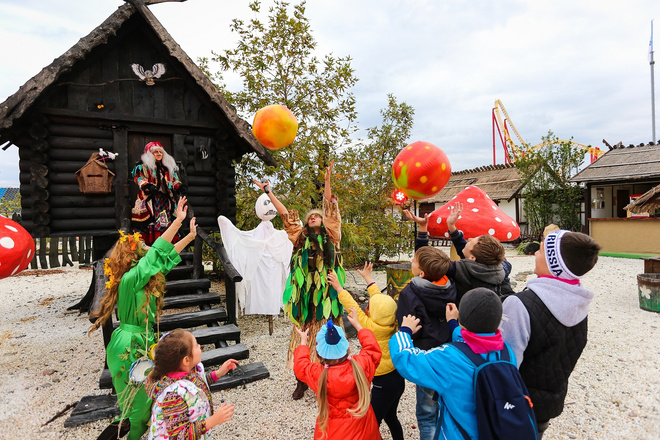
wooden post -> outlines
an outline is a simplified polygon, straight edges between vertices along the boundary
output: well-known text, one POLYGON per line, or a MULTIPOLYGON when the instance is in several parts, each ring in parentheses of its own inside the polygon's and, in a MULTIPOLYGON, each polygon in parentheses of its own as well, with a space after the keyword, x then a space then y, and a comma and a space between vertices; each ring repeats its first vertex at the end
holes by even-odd
POLYGON ((38 250, 39 254, 40 268, 43 269, 47 269, 48 267, 46 256, 47 246, 47 239, 44 237, 40 237, 39 240, 39 248, 38 250))
POLYGON ((236 324, 236 294, 235 283, 229 276, 228 277, 225 270, 225 278, 224 276, 225 285, 226 299, 227 323, 236 324))
POLYGON ((62 266, 64 267, 69 266, 73 266, 73 262, 71 260, 69 256, 69 252, 68 245, 69 241, 66 237, 62 237, 62 266))
POLYGON ((200 235, 196 235, 194 242, 193 263, 193 270, 192 279, 201 279, 204 273, 203 260, 203 249, 204 243, 200 235))
POLYGON ((269 329, 269 335, 273 336, 272 335, 274 330, 273 323, 273 315, 268 315, 269 329))
POLYGON ((58 256, 59 252, 59 245, 60 237, 50 237, 49 261, 50 268, 60 267, 58 256))

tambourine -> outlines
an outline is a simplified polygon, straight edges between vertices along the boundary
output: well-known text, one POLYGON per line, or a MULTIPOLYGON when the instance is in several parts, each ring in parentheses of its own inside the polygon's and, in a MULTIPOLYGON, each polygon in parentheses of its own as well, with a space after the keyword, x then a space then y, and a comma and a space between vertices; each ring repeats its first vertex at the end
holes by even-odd
POLYGON ((144 382, 153 368, 155 363, 149 359, 145 357, 139 359, 132 363, 129 372, 129 377, 130 381, 139 384, 144 382))

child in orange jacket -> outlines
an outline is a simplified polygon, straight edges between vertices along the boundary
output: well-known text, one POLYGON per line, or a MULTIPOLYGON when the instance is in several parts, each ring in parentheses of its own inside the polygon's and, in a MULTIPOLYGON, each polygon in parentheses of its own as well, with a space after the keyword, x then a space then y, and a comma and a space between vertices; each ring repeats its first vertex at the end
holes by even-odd
POLYGON ((358 355, 349 355, 349 344, 341 327, 335 327, 331 320, 318 332, 316 350, 321 361, 312 363, 310 359, 310 349, 306 344, 309 331, 296 328, 302 342, 294 351, 294 372, 297 378, 305 383, 316 393, 319 410, 313 439, 344 440, 381 440, 377 421, 370 404, 370 386, 381 357, 381 350, 372 331, 362 328, 357 318, 357 311, 351 308, 348 319, 358 332, 358 336, 362 349, 358 355))

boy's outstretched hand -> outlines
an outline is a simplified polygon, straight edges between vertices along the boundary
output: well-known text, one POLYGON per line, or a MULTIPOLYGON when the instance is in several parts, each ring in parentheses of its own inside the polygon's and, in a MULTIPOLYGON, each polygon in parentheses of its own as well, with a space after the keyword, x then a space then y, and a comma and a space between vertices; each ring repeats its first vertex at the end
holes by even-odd
POLYGON ((446 319, 447 323, 449 320, 454 319, 458 320, 459 314, 459 312, 457 307, 455 303, 448 303, 446 306, 446 319))
POLYGON ((354 308, 350 308, 347 314, 347 318, 349 321, 358 332, 363 328, 359 322, 358 319, 357 314, 357 310, 354 308))
POLYGON ((406 209, 402 211, 407 218, 417 223, 419 228, 419 232, 427 232, 427 230, 429 214, 425 214, 423 218, 416 215, 411 211, 406 209))
POLYGON ((451 207, 451 212, 447 218, 447 224, 449 232, 453 232, 457 229, 455 225, 461 214, 463 209, 463 204, 457 201, 452 209, 451 207))
POLYGON ((364 279, 367 283, 367 284, 371 284, 373 281, 371 277, 371 276, 373 269, 373 263, 371 262, 365 262, 363 270, 357 269, 357 271, 364 279))
POLYGON ((421 326, 419 325, 420 319, 412 315, 408 315, 404 316, 401 323, 401 327, 407 327, 411 329, 414 335, 420 328, 421 330, 421 326))

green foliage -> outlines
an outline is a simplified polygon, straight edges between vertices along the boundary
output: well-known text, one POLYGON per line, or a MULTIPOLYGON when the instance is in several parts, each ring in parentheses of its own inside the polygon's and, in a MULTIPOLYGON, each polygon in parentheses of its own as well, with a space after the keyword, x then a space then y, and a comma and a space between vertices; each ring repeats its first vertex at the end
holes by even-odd
POLYGON ((367 130, 368 141, 347 148, 343 153, 341 162, 337 166, 337 172, 334 187, 342 202, 343 235, 342 246, 347 267, 359 266, 366 260, 378 261, 382 256, 396 256, 399 252, 412 250, 412 223, 407 221, 403 222, 399 208, 394 206, 391 196, 395 188, 391 178, 391 166, 398 153, 404 148, 412 130, 414 109, 404 102, 398 103, 391 93, 388 97, 388 107, 381 110, 382 122, 379 127, 372 127, 367 130))
POLYGON ((569 180, 578 170, 584 158, 585 153, 583 149, 575 146, 569 141, 560 141, 551 131, 543 139, 541 147, 534 149, 527 148, 524 155, 516 159, 516 166, 521 173, 525 182, 524 191, 524 208, 528 223, 530 235, 540 237, 545 226, 551 223, 557 224, 560 228, 576 231, 581 230, 580 203, 583 199, 583 189, 569 180))
POLYGON ((11 219, 12 215, 16 212, 19 212, 21 209, 21 197, 19 193, 13 200, 7 200, 3 197, 0 201, 0 214, 6 217, 11 219))
MULTIPOLYGON (((377 260, 384 255, 394 255, 411 249, 412 224, 401 221, 401 213, 394 208, 390 197, 394 187, 391 181, 391 164, 410 136, 414 112, 411 107, 389 95, 387 108, 381 111, 383 122, 381 126, 367 129, 367 141, 352 143, 350 137, 356 130, 355 99, 350 89, 357 83, 350 56, 340 57, 326 55, 320 58, 314 54, 316 46, 305 11, 305 2, 292 6, 285 2, 275 1, 264 21, 260 2, 254 0, 249 6, 256 16, 248 21, 234 19, 230 29, 240 37, 236 48, 198 60, 201 67, 246 121, 260 108, 275 103, 284 105, 294 113, 299 123, 296 139, 290 147, 270 152, 279 164, 278 168, 268 167, 253 154, 246 155, 236 164, 237 196, 237 228, 244 230, 255 228, 259 221, 254 214, 254 201, 260 195, 251 179, 268 177, 280 201, 289 209, 296 209, 303 215, 311 208, 320 207, 325 169, 331 160, 336 159, 331 189, 339 199, 342 216, 342 251, 347 267, 360 265, 367 259, 377 260), (242 91, 231 91, 223 84, 226 72, 242 78, 242 91), (219 67, 220 71, 212 74, 211 65, 219 67)), ((281 220, 278 216, 273 222, 276 228, 282 228, 281 220)))
POLYGON ((239 75, 243 81, 243 90, 236 92, 229 91, 223 86, 219 86, 229 101, 247 121, 258 109, 271 104, 281 104, 290 109, 299 121, 298 131, 294 143, 288 147, 270 153, 280 165, 276 168, 268 167, 253 154, 245 155, 237 167, 237 188, 238 210, 237 227, 244 229, 250 224, 256 192, 251 178, 269 177, 284 205, 291 209, 297 209, 302 213, 319 204, 321 198, 325 168, 336 155, 339 148, 354 133, 356 116, 355 99, 350 90, 357 81, 349 57, 324 56, 321 60, 313 54, 316 46, 305 11, 305 2, 289 8, 288 3, 277 1, 270 7, 268 21, 263 23, 259 17, 261 6, 257 0, 249 5, 257 17, 246 22, 236 19, 232 21, 231 30, 239 35, 238 47, 220 54, 214 52, 212 59, 201 59, 202 68, 209 74, 211 62, 218 64, 221 72, 211 76, 215 81, 222 80, 222 72, 229 71, 239 75))

